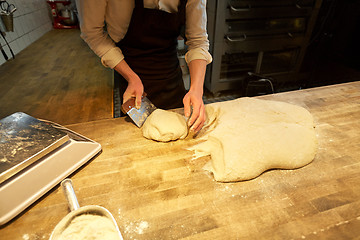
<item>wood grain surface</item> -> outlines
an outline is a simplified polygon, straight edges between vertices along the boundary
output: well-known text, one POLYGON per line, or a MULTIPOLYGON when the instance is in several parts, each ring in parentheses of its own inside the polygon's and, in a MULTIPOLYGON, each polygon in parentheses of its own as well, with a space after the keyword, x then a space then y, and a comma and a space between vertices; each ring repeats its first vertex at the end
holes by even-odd
MULTIPOLYGON (((193 154, 186 149, 200 140, 192 139, 168 143, 160 143, 144 139, 139 129, 127 118, 112 119, 69 125, 67 127, 100 143, 103 148, 103 152, 71 176, 80 205, 99 205, 108 209, 114 216, 125 239, 360 239, 360 82, 344 84, 263 96, 262 99, 277 100, 299 105, 308 109, 314 115, 319 143, 319 148, 315 160, 305 167, 294 170, 270 170, 252 180, 234 183, 216 183, 210 174, 201 170, 191 170, 189 163, 193 154)), ((56 225, 69 211, 61 189, 57 187, 0 230, 0 239, 47 239, 56 225)))
POLYGON ((15 59, 7 62, 0 66, 0 119, 10 115, 15 112, 24 112, 34 117, 54 121, 60 124, 68 124, 91 121, 108 118, 112 118, 112 94, 113 89, 112 70, 103 66, 100 61, 100 58, 95 55, 81 38, 79 29, 57 29, 50 31, 18 54, 15 59))

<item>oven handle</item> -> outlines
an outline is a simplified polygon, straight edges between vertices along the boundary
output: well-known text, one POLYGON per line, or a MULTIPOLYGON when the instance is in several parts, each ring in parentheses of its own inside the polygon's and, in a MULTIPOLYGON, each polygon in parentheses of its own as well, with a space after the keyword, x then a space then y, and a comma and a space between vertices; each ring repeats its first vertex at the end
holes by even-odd
POLYGON ((230 36, 226 35, 226 39, 230 42, 241 42, 245 41, 247 37, 246 34, 243 34, 243 37, 231 38, 230 36))
POLYGON ((232 12, 236 13, 241 12, 249 11, 251 10, 251 6, 250 4, 246 6, 248 7, 246 8, 237 8, 231 5, 231 3, 229 3, 230 8, 232 12))
POLYGON ((297 0, 295 4, 295 7, 299 9, 302 9, 301 2, 301 0, 297 0))

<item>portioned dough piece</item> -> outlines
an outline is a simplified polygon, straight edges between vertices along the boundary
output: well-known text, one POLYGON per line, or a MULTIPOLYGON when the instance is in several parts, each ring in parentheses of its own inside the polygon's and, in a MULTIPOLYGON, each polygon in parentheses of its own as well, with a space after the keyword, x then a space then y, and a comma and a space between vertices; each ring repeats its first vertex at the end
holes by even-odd
POLYGON ((224 182, 248 180, 256 177, 266 170, 275 168, 292 169, 301 167, 309 163, 313 160, 316 153, 317 143, 313 119, 310 113, 304 108, 294 105, 281 102, 263 100, 247 98, 241 98, 233 101, 210 104, 206 106, 208 113, 218 114, 207 118, 217 118, 215 129, 209 133, 207 141, 192 148, 199 155, 206 153, 211 154, 211 161, 203 168, 213 172, 215 180, 224 182))
POLYGON ((177 113, 160 109, 155 109, 146 120, 142 128, 142 132, 144 137, 150 139, 163 142, 166 142, 174 140, 183 139, 188 135, 188 129, 187 124, 185 118, 181 115, 177 113))

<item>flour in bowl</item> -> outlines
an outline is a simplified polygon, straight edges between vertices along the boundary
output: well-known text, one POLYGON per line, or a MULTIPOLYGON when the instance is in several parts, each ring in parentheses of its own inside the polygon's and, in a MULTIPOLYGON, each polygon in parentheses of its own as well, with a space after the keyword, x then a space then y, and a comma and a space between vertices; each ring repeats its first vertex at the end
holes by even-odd
POLYGON ((75 217, 70 223, 64 230, 59 237, 58 240, 101 240, 116 240, 121 239, 117 230, 112 221, 106 217, 98 215, 88 214, 82 214, 82 215, 75 217))

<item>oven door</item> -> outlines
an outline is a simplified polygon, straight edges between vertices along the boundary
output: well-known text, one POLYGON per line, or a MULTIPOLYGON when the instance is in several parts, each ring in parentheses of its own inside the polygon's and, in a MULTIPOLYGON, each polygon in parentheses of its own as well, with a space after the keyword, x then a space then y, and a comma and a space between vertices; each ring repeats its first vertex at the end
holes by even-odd
POLYGON ((259 18, 278 17, 280 16, 285 17, 302 16, 306 16, 310 15, 314 4, 314 0, 276 0, 272 1, 260 0, 228 0, 228 6, 226 10, 226 19, 240 19, 259 18))

